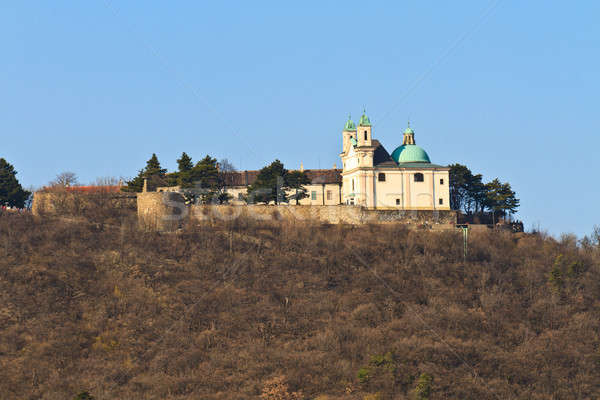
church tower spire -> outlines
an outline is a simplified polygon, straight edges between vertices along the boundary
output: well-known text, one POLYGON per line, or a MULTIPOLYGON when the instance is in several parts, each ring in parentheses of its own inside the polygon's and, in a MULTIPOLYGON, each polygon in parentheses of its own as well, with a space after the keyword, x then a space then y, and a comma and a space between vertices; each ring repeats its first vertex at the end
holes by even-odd
POLYGON ((371 123, 369 118, 366 114, 366 110, 364 109, 357 128, 357 138, 358 146, 372 146, 371 129, 371 123))
POLYGON ((356 137, 356 126, 354 122, 352 120, 351 115, 349 115, 347 122, 346 122, 342 133, 343 137, 343 144, 342 153, 345 153, 348 149, 351 143, 351 139, 356 137))

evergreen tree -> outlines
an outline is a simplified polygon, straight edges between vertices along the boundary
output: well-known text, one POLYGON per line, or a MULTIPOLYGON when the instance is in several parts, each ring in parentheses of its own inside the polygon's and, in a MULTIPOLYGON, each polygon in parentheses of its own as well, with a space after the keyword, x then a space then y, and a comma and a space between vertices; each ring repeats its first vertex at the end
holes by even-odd
POLYGON ((501 183, 497 178, 485 185, 486 191, 485 206, 492 211, 494 215, 499 214, 503 216, 508 212, 514 213, 519 206, 520 201, 516 198, 515 193, 511 188, 510 183, 501 183))
POLYGON ((177 160, 178 168, 179 173, 189 171, 193 168, 193 163, 191 157, 190 157, 184 152, 183 152, 180 159, 177 160))
POLYGON ((23 189, 16 177, 17 172, 15 171, 14 167, 3 158, 0 158, 0 206, 4 205, 19 208, 23 208, 26 200, 27 200, 31 193, 23 189))
POLYGON ((286 181, 288 173, 281 161, 276 160, 268 166, 261 169, 254 184, 249 187, 248 191, 251 201, 268 203, 272 201, 276 204, 286 200, 285 189, 287 189, 288 185, 286 181))
POLYGON ((132 192, 141 192, 143 188, 144 178, 148 178, 148 191, 154 191, 158 186, 163 186, 167 184, 166 169, 162 168, 158 159, 155 153, 153 153, 151 158, 148 160, 144 169, 140 170, 137 176, 126 183, 128 184, 121 190, 132 192))
POLYGON ((474 175, 469 168, 460 164, 454 164, 450 166, 450 196, 451 208, 457 210, 463 210, 467 213, 480 213, 488 209, 494 214, 504 215, 508 212, 515 212, 519 206, 519 201, 516 196, 509 183, 502 183, 496 179, 484 185, 482 175, 478 174, 474 175))
POLYGON ((449 184, 450 194, 450 205, 453 210, 460 210, 467 203, 469 194, 469 184, 472 180, 472 172, 465 166, 457 163, 450 166, 449 176, 450 180, 449 184))
POLYGON ((485 204, 487 190, 482 178, 482 174, 472 175, 472 173, 468 183, 467 190, 469 200, 467 201, 469 209, 476 213, 482 212, 485 204))
POLYGON ((165 174, 166 186, 170 187, 177 186, 179 185, 179 181, 180 173, 178 172, 170 172, 165 174))
POLYGON ((145 170, 145 175, 146 177, 155 176, 155 175, 160 176, 165 174, 167 170, 162 168, 158 159, 155 153, 153 153, 151 158, 147 161, 147 164, 145 170))
POLYGON ((207 155, 189 170, 184 172, 180 178, 180 187, 193 190, 187 190, 187 194, 193 201, 198 200, 204 203, 209 203, 216 199, 219 203, 221 200, 218 192, 220 185, 219 173, 217 165, 217 160, 207 155))
POLYGON ((289 200, 295 199, 297 205, 299 200, 308 197, 307 189, 303 185, 309 184, 310 180, 307 176, 303 171, 292 171, 287 174, 287 185, 290 189, 294 189, 294 193, 289 196, 288 199, 289 200))
POLYGON ((181 156, 177 161, 178 167, 178 171, 170 174, 170 185, 177 185, 181 188, 189 188, 193 186, 191 178, 191 170, 193 169, 194 165, 191 158, 184 151, 181 156))
POLYGON ((212 189, 216 189, 218 185, 218 175, 217 160, 207 155, 194 166, 191 170, 191 175, 192 181, 195 187, 200 188, 212 189))

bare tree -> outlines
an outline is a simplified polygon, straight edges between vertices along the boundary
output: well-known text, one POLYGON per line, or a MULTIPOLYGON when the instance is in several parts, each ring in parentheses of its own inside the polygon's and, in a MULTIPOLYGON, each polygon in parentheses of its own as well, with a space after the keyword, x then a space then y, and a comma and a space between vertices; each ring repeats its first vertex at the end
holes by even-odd
POLYGON ((227 191, 227 187, 231 185, 232 181, 237 170, 233 164, 226 158, 222 158, 218 163, 217 162, 219 179, 218 180, 218 187, 217 191, 216 198, 219 203, 227 203, 232 197, 227 191))
POLYGON ((77 175, 72 172, 67 171, 60 173, 56 176, 54 180, 49 183, 49 187, 65 187, 78 186, 79 184, 77 175))
POLYGON ((114 177, 100 177, 96 179, 95 184, 97 186, 102 186, 100 187, 107 186, 119 186, 122 180, 118 179, 114 177))
POLYGON ((233 172, 237 171, 237 170, 233 164, 226 158, 220 160, 218 164, 219 166, 219 171, 222 172, 233 172))

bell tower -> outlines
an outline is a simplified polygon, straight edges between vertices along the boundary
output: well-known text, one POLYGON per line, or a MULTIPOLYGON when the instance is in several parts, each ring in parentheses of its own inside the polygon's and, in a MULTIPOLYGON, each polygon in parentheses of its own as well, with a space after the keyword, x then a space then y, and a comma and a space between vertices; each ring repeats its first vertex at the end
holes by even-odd
POLYGON ((343 137, 343 146, 342 153, 346 153, 348 150, 351 144, 351 140, 353 137, 356 141, 356 126, 352 120, 351 115, 349 115, 349 117, 345 125, 342 133, 343 137))
POLYGON ((357 138, 358 146, 372 146, 371 125, 370 120, 366 114, 366 110, 363 110, 363 113, 359 121, 359 124, 357 130, 357 138))

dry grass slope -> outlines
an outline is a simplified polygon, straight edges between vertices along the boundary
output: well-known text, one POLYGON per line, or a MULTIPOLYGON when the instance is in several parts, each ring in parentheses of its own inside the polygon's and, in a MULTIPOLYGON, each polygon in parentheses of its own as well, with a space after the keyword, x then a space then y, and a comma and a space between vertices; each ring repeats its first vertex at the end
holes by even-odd
POLYGON ((113 218, 109 224, 5 214, 0 215, 0 399, 69 399, 86 390, 97 399, 401 399, 405 398, 516 399, 571 399, 600 398, 600 250, 595 246, 581 246, 569 239, 558 241, 538 235, 515 235, 493 232, 472 236, 469 260, 462 262, 462 238, 459 234, 409 231, 397 226, 327 226, 261 225, 244 219, 221 225, 190 226, 174 235, 138 230, 131 215, 113 218))

